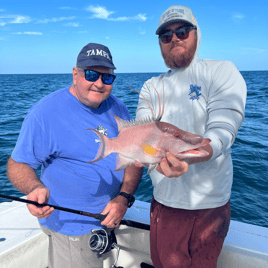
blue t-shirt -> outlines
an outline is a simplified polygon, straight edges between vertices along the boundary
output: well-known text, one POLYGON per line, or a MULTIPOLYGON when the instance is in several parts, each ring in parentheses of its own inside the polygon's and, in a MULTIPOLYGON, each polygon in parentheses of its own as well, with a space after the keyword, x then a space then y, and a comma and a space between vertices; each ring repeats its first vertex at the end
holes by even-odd
MULTIPOLYGON (((11 156, 16 162, 25 163, 36 170, 42 164, 41 181, 50 191, 49 203, 55 205, 93 213, 100 213, 111 199, 118 195, 125 171, 115 171, 116 161, 116 154, 112 154, 97 162, 89 164, 96 156, 100 144, 97 136, 94 132, 86 129, 95 129, 110 138, 118 137, 118 130, 116 122, 112 114, 126 120, 130 119, 128 111, 122 101, 112 95, 102 103, 98 109, 93 109, 83 104, 69 92, 69 87, 50 94, 37 103, 31 108, 26 116, 15 148, 11 156)), ((66 212, 56 210, 47 218, 39 220, 40 224, 57 232, 68 235, 81 235, 90 233, 92 229, 101 227, 100 221, 93 218, 66 212)))

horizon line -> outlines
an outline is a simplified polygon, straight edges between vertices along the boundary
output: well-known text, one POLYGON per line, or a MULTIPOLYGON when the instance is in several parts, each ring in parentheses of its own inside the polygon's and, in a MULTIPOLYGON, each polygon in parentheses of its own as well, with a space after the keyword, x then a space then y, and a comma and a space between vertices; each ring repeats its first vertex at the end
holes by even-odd
MULTIPOLYGON (((0 75, 51 75, 68 74, 72 74, 71 72, 69 73, 0 73, 0 75)), ((115 71, 115 74, 133 74, 150 73, 159 73, 161 74, 167 72, 167 71, 160 72, 158 71, 152 71, 150 72, 125 72, 127 73, 122 72, 116 73, 115 71)), ((239 72, 255 72, 268 71, 268 70, 242 70, 240 71, 239 69, 239 72)))

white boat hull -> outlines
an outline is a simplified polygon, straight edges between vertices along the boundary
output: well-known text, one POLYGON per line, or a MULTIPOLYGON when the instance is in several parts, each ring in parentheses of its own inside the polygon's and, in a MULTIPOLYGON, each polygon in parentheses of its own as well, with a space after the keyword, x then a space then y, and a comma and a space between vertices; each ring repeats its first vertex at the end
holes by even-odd
MULTIPOLYGON (((0 242, 2 238, 6 240, 0 243, 0 268, 27 268, 31 267, 40 268, 47 268, 48 242, 47 237, 41 231, 37 219, 30 214, 25 204, 19 203, 14 201, 0 204, 0 242)), ((232 220, 230 228, 221 253, 218 260, 218 268, 268 268, 268 229, 266 228, 238 222, 232 220)), ((138 223, 139 226, 133 227, 123 224, 115 231, 120 250, 119 259, 116 265, 126 268, 140 268, 140 263, 144 262, 152 265, 150 254, 149 232, 148 228, 150 219, 149 212, 150 203, 136 201, 134 206, 129 210, 125 216, 124 220, 132 224, 138 223)), ((113 250, 105 255, 103 268, 110 268, 114 263, 116 250, 113 250)))

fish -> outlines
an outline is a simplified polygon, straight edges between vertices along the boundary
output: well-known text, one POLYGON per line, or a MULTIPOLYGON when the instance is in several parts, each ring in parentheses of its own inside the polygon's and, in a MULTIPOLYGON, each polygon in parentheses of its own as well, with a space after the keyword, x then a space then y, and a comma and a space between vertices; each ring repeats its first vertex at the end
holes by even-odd
POLYGON ((144 98, 150 109, 153 117, 148 116, 144 118, 128 121, 124 120, 117 116, 113 115, 118 127, 118 136, 111 139, 104 135, 93 129, 87 129, 94 132, 98 137, 100 141, 100 145, 95 159, 87 163, 93 163, 98 161, 113 153, 117 153, 115 172, 124 169, 129 165, 138 163, 148 167, 147 174, 153 172, 161 161, 166 155, 167 151, 171 153, 179 159, 189 159, 195 157, 202 157, 208 155, 207 151, 195 149, 207 145, 212 141, 209 139, 205 139, 201 136, 183 130, 169 123, 161 121, 164 113, 165 102, 164 95, 164 83, 163 85, 163 95, 162 106, 159 94, 154 86, 153 86, 157 94, 159 103, 159 111, 157 116, 155 117, 154 112, 148 101, 146 99, 140 92, 130 87, 133 90, 139 93, 144 98))

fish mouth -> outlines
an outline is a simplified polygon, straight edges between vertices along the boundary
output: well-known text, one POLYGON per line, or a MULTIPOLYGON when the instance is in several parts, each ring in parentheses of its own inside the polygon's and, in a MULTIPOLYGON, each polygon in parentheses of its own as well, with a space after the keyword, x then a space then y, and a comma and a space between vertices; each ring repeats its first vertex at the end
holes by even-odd
POLYGON ((178 155, 190 156, 190 154, 193 158, 195 156, 198 157, 207 156, 208 154, 208 152, 204 150, 200 149, 202 150, 199 149, 200 147, 208 145, 211 141, 210 139, 204 139, 199 146, 195 148, 191 148, 191 149, 180 152, 178 155))
POLYGON ((198 158, 207 156, 209 154, 208 152, 204 150, 190 149, 190 150, 182 152, 178 153, 180 154, 175 155, 178 159, 183 161, 184 160, 194 158, 198 158))
POLYGON ((187 153, 193 154, 197 154, 201 151, 197 150, 199 147, 195 149, 191 149, 186 151, 180 152, 180 154, 189 154, 187 153))

